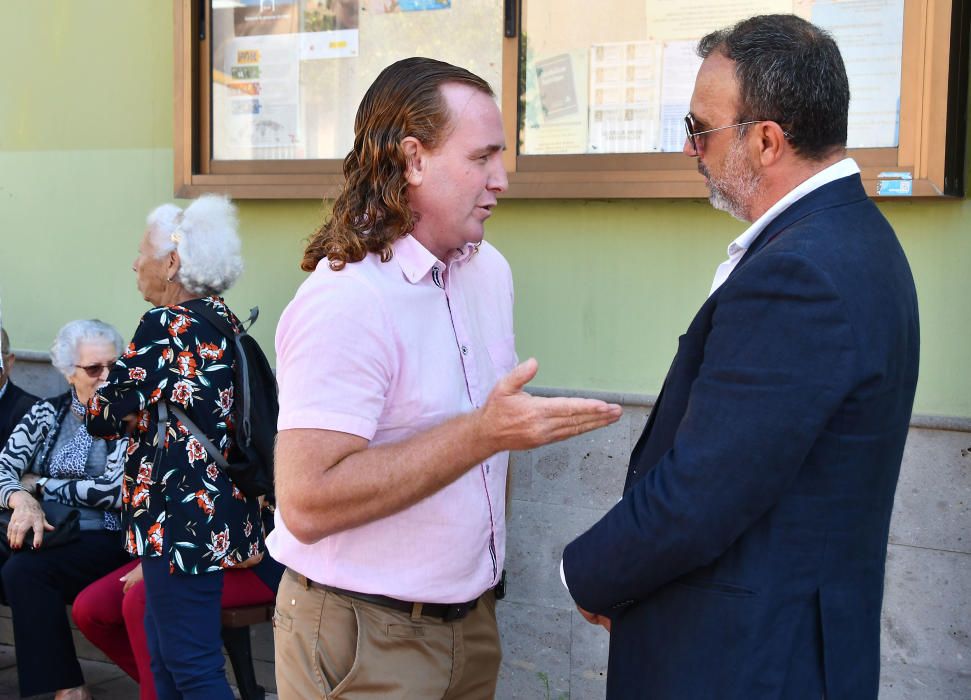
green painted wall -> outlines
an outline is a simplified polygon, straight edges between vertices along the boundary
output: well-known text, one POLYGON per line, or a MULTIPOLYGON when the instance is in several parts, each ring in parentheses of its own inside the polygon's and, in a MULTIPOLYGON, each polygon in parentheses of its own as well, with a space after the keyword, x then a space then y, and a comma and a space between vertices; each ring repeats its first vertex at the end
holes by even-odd
MULTIPOLYGON (((144 1, 40 0, 18 4, 17 21, 0 24, 0 64, 7 66, 0 91, 0 289, 4 318, 15 348, 45 350, 59 326, 72 318, 98 316, 115 324, 127 337, 146 306, 136 292, 130 267, 148 210, 172 197, 172 15, 169 3, 144 1)), ((517 285, 516 322, 520 355, 540 358, 539 385, 656 394, 680 335, 707 293, 713 271, 743 225, 700 201, 506 201, 490 221, 488 236, 511 261, 517 285)), ((971 200, 965 200, 880 202, 882 209, 897 229, 915 272, 921 304, 924 348, 916 411, 971 418, 971 200)), ((303 243, 323 214, 320 202, 240 202, 241 228, 248 271, 227 297, 238 313, 257 303, 263 312, 254 334, 270 349, 276 319, 304 275, 297 269, 303 243)))

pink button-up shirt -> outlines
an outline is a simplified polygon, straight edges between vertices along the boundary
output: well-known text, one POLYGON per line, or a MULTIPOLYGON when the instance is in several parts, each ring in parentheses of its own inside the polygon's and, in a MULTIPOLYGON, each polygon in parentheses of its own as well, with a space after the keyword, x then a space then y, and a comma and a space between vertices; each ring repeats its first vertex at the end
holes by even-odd
MULTIPOLYGON (((335 273, 324 259, 299 289, 281 317, 276 336, 277 366, 280 400, 279 429, 327 429, 358 435, 377 445, 399 441, 482 405, 497 380, 516 365, 512 319, 513 289, 510 268, 499 252, 487 243, 455 253, 446 266, 412 237, 408 236, 395 242, 393 260, 383 264, 375 253, 335 273)), ((509 456, 502 452, 476 466, 447 487, 394 515, 323 538, 310 546, 299 543, 286 527, 287 512, 278 508, 268 547, 274 559, 315 581, 358 592, 381 594, 409 601, 454 603, 473 599, 498 582, 505 554, 505 483, 509 456)))

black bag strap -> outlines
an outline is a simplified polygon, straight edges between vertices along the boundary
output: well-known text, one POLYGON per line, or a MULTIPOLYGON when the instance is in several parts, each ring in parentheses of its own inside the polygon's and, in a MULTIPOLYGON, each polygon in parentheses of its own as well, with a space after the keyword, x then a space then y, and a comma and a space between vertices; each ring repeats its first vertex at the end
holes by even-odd
MULTIPOLYGON (((176 406, 172 404, 171 411, 178 419, 202 445, 210 456, 220 468, 225 469, 230 465, 224 456, 192 420, 188 417, 186 413, 176 406)), ((162 426, 163 415, 165 415, 165 424, 167 425, 168 419, 167 415, 166 402, 162 401, 159 404, 160 428, 160 441, 165 429, 162 426)))
MULTIPOLYGON (((230 339, 234 339, 238 334, 230 322, 207 305, 203 304, 197 307, 193 307, 193 311, 209 321, 217 330, 230 339)), ((246 332, 259 317, 259 306, 250 309, 250 314, 246 321, 241 321, 242 332, 246 332)))
MULTIPOLYGON (((251 391, 248 362, 245 354, 241 349, 239 343, 239 335, 228 321, 206 305, 201 305, 196 311, 210 322, 220 332, 228 338, 233 341, 238 351, 236 360, 240 369, 238 375, 241 380, 242 405, 243 409, 240 413, 241 423, 237 437, 242 444, 249 446, 252 434, 250 419, 251 391)), ((246 322, 241 323, 244 334, 255 322, 259 315, 259 306, 251 308, 249 317, 246 322)))

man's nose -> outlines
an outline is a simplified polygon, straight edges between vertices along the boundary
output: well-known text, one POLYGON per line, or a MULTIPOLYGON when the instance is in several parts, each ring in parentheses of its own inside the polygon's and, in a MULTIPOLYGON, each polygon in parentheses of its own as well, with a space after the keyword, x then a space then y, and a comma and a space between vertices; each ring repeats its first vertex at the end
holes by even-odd
POLYGON ((700 151, 694 146, 691 138, 686 136, 685 139, 682 150, 684 154, 690 157, 700 157, 700 151))
POLYGON ((501 192, 505 192, 508 188, 508 175, 504 165, 500 161, 490 176, 487 187, 492 191, 501 192))

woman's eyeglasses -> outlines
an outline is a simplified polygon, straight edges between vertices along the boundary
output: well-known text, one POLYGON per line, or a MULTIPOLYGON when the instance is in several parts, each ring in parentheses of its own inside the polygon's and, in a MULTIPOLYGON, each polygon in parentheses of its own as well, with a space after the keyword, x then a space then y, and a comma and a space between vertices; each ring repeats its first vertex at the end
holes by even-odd
POLYGON ((77 365, 73 365, 77 368, 82 370, 91 378, 97 378, 105 371, 110 371, 111 368, 117 360, 112 360, 111 362, 102 364, 94 364, 85 366, 77 365))

